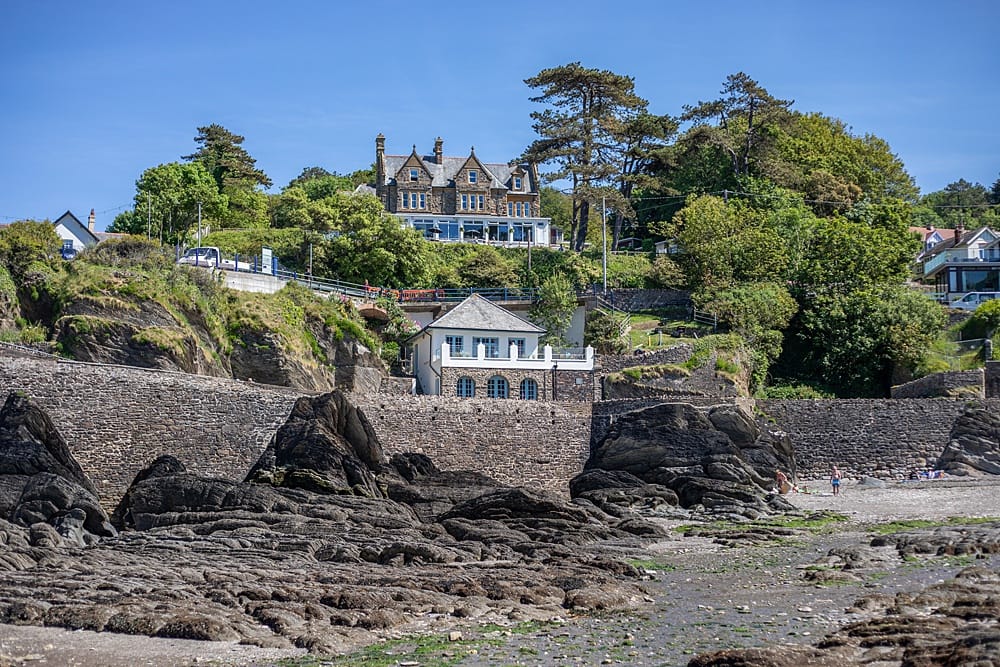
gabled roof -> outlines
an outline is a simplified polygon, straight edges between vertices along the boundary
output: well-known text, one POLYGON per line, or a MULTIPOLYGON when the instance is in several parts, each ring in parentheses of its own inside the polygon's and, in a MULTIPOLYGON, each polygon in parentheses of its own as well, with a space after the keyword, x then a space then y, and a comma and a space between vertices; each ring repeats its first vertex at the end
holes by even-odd
MULTIPOLYGON (((482 168, 489 179, 489 187, 493 189, 509 189, 513 173, 519 166, 525 175, 530 176, 531 172, 527 165, 495 163, 489 163, 481 161, 474 154, 464 157, 442 157, 442 164, 437 164, 435 156, 418 156, 423 168, 431 175, 433 187, 448 187, 454 185, 455 178, 472 156, 482 168)), ((413 153, 407 155, 385 155, 384 160, 386 177, 389 182, 393 181, 406 162, 413 157, 413 153)), ((529 182, 529 191, 536 189, 534 182, 529 182)))
POLYGON ((990 236, 996 239, 998 234, 988 226, 983 226, 976 230, 963 234, 959 242, 957 244, 954 235, 931 247, 924 256, 929 258, 939 254, 944 251, 955 248, 960 248, 967 247, 979 237, 988 232, 990 236))
POLYGON ((439 318, 428 324, 417 335, 429 329, 460 329, 486 331, 519 332, 544 334, 545 330, 477 294, 473 294, 439 318))
POLYGON ((87 246, 96 245, 99 241, 98 237, 73 214, 68 210, 53 222, 53 226, 57 226, 62 225, 70 233, 87 246))

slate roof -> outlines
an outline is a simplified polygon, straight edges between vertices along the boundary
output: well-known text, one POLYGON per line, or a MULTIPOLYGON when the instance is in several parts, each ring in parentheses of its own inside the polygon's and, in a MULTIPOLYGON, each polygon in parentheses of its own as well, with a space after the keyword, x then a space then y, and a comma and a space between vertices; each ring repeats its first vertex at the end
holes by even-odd
MULTIPOLYGON (((455 177, 461 168, 467 161, 469 157, 442 157, 443 164, 437 164, 434 156, 418 156, 424 167, 432 176, 432 187, 448 187, 453 186, 455 177)), ((490 187, 494 189, 508 189, 511 183, 512 173, 519 165, 481 162, 490 179, 490 187)), ((386 179, 390 183, 395 181, 395 176, 411 156, 391 155, 384 155, 386 179)), ((527 164, 520 165, 525 172, 526 181, 529 181, 530 171, 527 164)), ((534 184, 529 182, 531 189, 524 192, 534 191, 534 184)))
POLYGON ((954 248, 968 247, 970 243, 984 232, 989 231, 992 235, 997 236, 989 226, 983 226, 973 232, 967 232, 962 236, 960 241, 957 244, 953 234, 951 238, 946 238, 939 243, 931 247, 926 253, 926 257, 932 257, 946 250, 954 248))
POLYGON ((477 294, 473 294, 442 316, 425 326, 421 333, 429 329, 462 329, 482 331, 520 332, 545 334, 545 330, 477 294))

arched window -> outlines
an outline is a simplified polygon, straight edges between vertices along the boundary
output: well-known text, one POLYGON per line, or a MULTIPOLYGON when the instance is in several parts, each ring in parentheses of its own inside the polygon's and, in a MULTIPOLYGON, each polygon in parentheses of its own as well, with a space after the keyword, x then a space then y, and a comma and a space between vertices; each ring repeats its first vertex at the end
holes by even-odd
POLYGON ((509 385, 507 380, 503 377, 497 375, 490 378, 488 382, 488 397, 493 398, 504 399, 508 398, 509 390, 509 385))
POLYGON ((520 398, 523 400, 537 400, 538 396, 538 390, 537 383, 534 379, 526 378, 520 384, 520 398))
POLYGON ((457 382, 456 393, 457 397, 470 398, 475 397, 475 381, 470 377, 464 376, 459 378, 457 382))

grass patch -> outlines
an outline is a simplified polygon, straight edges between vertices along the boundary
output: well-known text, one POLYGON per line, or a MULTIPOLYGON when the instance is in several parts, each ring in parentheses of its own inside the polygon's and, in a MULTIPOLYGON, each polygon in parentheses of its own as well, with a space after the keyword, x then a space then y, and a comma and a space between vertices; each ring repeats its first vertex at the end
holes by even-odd
POLYGON ((414 637, 391 640, 370 646, 344 656, 306 656, 281 660, 276 663, 282 667, 392 667, 402 662, 417 662, 423 667, 449 667, 459 664, 474 647, 500 643, 489 640, 467 640, 449 641, 446 637, 436 636, 414 637))
POLYGON ((951 517, 941 520, 925 520, 919 519, 903 520, 867 525, 867 531, 878 534, 890 534, 915 529, 966 525, 973 525, 996 522, 1000 521, 1000 517, 951 517))
POLYGON ((655 571, 674 571, 679 568, 675 565, 647 559, 626 559, 625 562, 640 570, 655 571))

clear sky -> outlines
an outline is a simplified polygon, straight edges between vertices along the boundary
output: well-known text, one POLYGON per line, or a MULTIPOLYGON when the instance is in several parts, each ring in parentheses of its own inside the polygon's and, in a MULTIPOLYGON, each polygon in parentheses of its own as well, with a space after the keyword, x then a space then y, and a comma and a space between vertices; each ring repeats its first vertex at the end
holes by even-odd
POLYGON ((743 71, 801 112, 817 111, 844 120, 856 134, 872 133, 885 139, 926 194, 960 178, 990 186, 1000 175, 999 1, 872 0, 741 2, 624 1, 416 2, 287 1, 191 2, 4 0, 0 3, 0 224, 23 218, 53 219, 69 208, 83 221, 93 207, 101 230, 132 204, 135 182, 144 169, 193 153, 196 127, 216 123, 246 137, 244 146, 279 189, 309 165, 347 173, 374 161, 374 135, 385 133, 388 153, 431 152, 435 136, 443 136, 446 155, 465 155, 471 146, 487 161, 508 161, 535 139, 528 113, 537 108, 523 80, 543 69, 573 62, 632 76, 652 112, 678 114, 683 105, 716 97, 727 75, 743 71))

